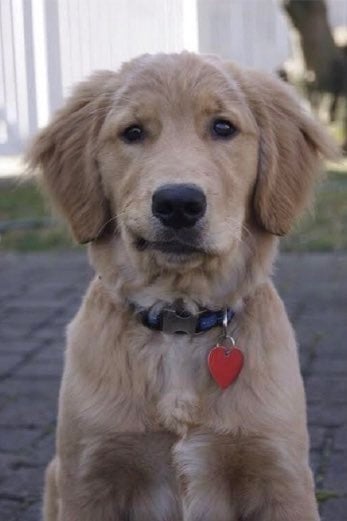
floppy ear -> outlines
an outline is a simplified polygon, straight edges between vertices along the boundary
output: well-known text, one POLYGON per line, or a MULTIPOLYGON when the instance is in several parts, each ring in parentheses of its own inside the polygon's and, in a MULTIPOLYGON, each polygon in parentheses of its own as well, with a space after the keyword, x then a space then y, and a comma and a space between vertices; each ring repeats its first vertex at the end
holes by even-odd
POLYGON ((310 201, 314 181, 319 170, 321 160, 324 158, 337 159, 339 149, 320 124, 307 114, 292 90, 283 82, 269 75, 252 71, 247 71, 246 93, 252 110, 258 124, 260 134, 258 168, 258 176, 254 196, 254 206, 256 221, 266 230, 275 235, 283 235, 288 233, 295 219, 310 201))
POLYGON ((100 71, 78 86, 63 108, 57 112, 51 123, 39 133, 27 154, 27 160, 31 169, 41 168, 44 184, 58 209, 67 218, 74 236, 78 242, 83 243, 89 242, 97 237, 110 217, 108 204, 102 187, 97 164, 97 152, 98 134, 107 113, 111 105, 111 97, 114 92, 116 74, 109 71, 100 71))

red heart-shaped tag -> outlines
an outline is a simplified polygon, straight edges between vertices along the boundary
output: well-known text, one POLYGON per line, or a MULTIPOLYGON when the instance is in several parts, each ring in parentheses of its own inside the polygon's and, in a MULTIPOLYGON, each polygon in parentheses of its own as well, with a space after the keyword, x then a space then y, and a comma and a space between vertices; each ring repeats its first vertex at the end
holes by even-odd
POLYGON ((213 378, 221 389, 225 389, 235 381, 239 375, 243 366, 244 360, 243 354, 237 347, 233 347, 231 350, 227 350, 225 347, 217 345, 210 350, 208 357, 208 364, 209 370, 213 378))

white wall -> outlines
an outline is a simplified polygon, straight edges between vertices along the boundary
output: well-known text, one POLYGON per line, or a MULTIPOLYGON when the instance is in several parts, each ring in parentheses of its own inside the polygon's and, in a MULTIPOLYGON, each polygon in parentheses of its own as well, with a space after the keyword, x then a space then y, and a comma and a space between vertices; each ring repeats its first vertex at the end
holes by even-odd
MULTIPOLYGON (((142 53, 175 52, 185 49, 207 53, 214 53, 237 61, 244 65, 271 71, 277 68, 291 55, 288 23, 281 9, 279 0, 0 0, 0 154, 13 153, 21 149, 28 137, 39 127, 45 124, 53 111, 60 106, 73 85, 96 69, 108 68, 117 69, 122 62, 142 53)), ((347 0, 327 0, 332 25, 347 25, 347 0)))
POLYGON ((195 12, 196 0, 59 0, 59 12, 62 80, 64 94, 68 91, 71 85, 95 69, 117 69, 122 62, 143 53, 170 52, 178 52, 185 48, 198 51, 196 14, 195 12), (192 25, 187 28, 187 21, 192 25))
POLYGON ((199 48, 201 52, 212 52, 236 61, 245 66, 271 71, 275 70, 287 59, 291 52, 290 47, 288 24, 277 0, 216 0, 198 0, 199 26, 199 48))

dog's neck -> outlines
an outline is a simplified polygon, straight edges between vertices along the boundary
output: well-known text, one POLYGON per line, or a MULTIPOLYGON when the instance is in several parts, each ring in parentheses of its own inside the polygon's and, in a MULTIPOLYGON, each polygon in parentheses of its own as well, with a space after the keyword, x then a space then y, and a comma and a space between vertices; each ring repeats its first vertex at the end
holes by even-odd
POLYGON ((214 310, 230 307, 236 310, 242 306, 242 300, 252 292, 270 276, 273 259, 276 252, 276 242, 271 236, 266 248, 250 250, 249 245, 240 246, 238 251, 215 261, 208 269, 194 268, 190 270, 178 269, 160 269, 156 271, 142 270, 133 262, 129 253, 119 242, 120 237, 115 237, 106 241, 98 241, 90 246, 90 256, 91 262, 112 300, 121 304, 132 302, 141 307, 145 308, 170 306, 179 300, 183 303, 184 308, 191 313, 197 313, 200 307, 214 310))

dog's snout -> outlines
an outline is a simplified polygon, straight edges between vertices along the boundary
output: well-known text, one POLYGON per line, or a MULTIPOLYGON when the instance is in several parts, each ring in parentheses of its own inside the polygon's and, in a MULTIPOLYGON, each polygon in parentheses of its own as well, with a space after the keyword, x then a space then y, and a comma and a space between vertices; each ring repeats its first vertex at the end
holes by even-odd
POLYGON ((206 198, 204 192, 197 186, 190 184, 174 184, 170 185, 166 185, 157 189, 153 195, 152 202, 152 214, 156 217, 166 226, 173 228, 191 227, 195 225, 198 220, 202 218, 206 210, 206 198))

